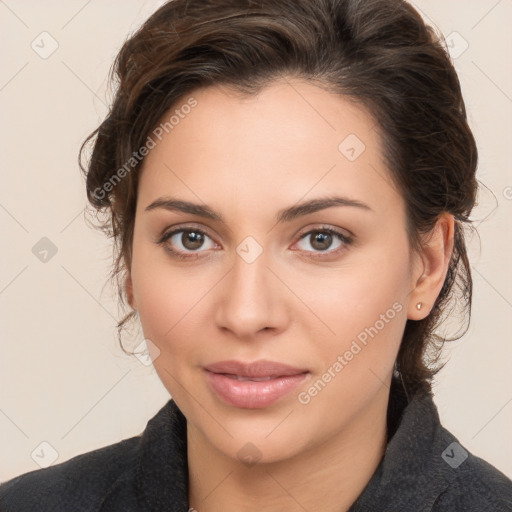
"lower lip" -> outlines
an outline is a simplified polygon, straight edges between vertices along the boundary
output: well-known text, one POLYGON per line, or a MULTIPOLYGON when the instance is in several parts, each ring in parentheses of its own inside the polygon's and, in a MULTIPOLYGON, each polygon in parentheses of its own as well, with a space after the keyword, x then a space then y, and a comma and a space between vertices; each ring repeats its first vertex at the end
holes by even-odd
POLYGON ((209 382, 212 388, 217 394, 222 399, 229 404, 237 407, 254 409, 266 407, 276 402, 288 394, 300 385, 307 378, 308 373, 304 373, 296 375, 284 376, 264 381, 241 381, 224 375, 206 371, 209 382))

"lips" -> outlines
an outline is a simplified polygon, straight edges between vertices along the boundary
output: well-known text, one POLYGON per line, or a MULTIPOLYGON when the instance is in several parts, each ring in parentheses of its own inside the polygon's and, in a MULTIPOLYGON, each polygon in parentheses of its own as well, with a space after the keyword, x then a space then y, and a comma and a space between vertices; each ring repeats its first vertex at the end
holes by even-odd
POLYGON ((309 374, 308 370, 297 368, 273 361, 261 360, 251 363, 244 363, 236 361, 224 361, 212 364, 204 367, 208 383, 213 392, 226 403, 236 407, 253 409, 266 407, 276 402, 287 395, 307 378, 309 374))
POLYGON ((282 363, 265 360, 261 360, 250 363, 245 363, 233 360, 228 361, 222 361, 208 365, 204 368, 213 373, 230 375, 234 377, 244 377, 256 379, 274 378, 284 376, 296 375, 307 372, 308 370, 293 367, 282 363))

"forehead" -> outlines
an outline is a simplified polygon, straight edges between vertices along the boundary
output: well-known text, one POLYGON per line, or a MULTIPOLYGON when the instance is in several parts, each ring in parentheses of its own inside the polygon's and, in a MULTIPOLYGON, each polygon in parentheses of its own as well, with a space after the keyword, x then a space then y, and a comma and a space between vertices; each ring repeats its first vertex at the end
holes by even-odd
POLYGON ((277 209, 305 198, 337 193, 355 197, 367 203, 380 204, 381 209, 400 206, 401 198, 392 183, 382 156, 381 141, 376 122, 369 112, 345 97, 328 92, 313 84, 297 80, 282 80, 264 88, 256 96, 247 96, 219 86, 200 88, 182 97, 162 119, 163 124, 174 114, 172 126, 168 123, 145 160, 139 185, 139 198, 147 205, 159 195, 167 193, 194 201, 203 200, 220 208, 228 202, 261 208, 262 197, 269 207, 275 203, 277 209), (183 107, 190 103, 190 97, 196 102, 193 108, 183 107))

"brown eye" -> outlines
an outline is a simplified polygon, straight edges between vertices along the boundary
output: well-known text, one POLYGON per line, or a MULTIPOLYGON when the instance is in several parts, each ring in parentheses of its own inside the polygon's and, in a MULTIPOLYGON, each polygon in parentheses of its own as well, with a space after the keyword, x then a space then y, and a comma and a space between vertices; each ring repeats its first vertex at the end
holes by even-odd
POLYGON ((312 237, 311 242, 312 247, 318 250, 323 251, 329 249, 333 241, 333 236, 329 233, 318 232, 312 237))
POLYGON ((184 247, 188 250, 195 250, 200 248, 204 243, 204 234, 198 231, 193 231, 185 230, 181 236, 180 241, 184 247))
POLYGON ((309 240, 309 244, 313 250, 311 251, 303 247, 306 252, 310 252, 312 257, 321 257, 325 255, 331 255, 336 254, 341 251, 352 242, 351 238, 338 231, 331 228, 323 228, 306 232, 300 236, 300 243, 304 240, 309 240), (337 242, 338 242, 334 249, 329 249, 337 242))
POLYGON ((208 249, 212 248, 216 245, 204 231, 197 228, 179 228, 171 231, 163 235, 161 239, 156 243, 164 245, 165 243, 165 248, 172 254, 180 258, 185 258, 198 256, 202 252, 206 252, 206 250, 202 251, 198 250, 203 248, 208 249), (211 240, 209 248, 207 241, 211 240))

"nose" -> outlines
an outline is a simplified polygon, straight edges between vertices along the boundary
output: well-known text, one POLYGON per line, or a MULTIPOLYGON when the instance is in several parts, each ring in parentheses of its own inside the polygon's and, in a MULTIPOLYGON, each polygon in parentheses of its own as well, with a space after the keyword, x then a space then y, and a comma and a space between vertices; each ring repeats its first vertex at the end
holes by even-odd
POLYGON ((237 339, 252 340, 261 332, 266 332, 272 330, 276 334, 286 328, 289 318, 287 303, 290 299, 290 293, 271 267, 271 262, 264 251, 255 261, 248 262, 236 253, 233 266, 219 285, 217 293, 217 301, 215 313, 215 320, 219 329, 229 331, 237 339))

